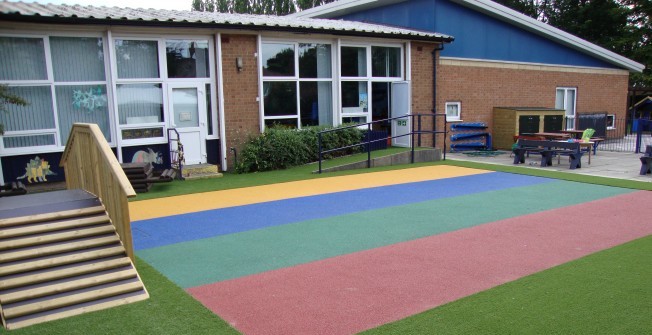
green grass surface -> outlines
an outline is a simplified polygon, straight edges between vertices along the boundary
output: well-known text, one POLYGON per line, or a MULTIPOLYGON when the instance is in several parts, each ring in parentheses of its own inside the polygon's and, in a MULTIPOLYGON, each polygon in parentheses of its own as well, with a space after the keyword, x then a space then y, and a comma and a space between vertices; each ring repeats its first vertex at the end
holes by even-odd
POLYGON ((150 295, 149 299, 140 302, 45 323, 10 331, 0 328, 0 334, 15 335, 33 334, 38 335, 62 335, 127 334, 131 335, 172 334, 239 334, 234 329, 195 300, 183 290, 171 282, 146 263, 138 259, 136 264, 139 274, 144 282, 150 295))
POLYGON ((380 334, 649 334, 652 330, 652 287, 650 280, 652 273, 652 235, 644 238, 600 252, 456 301, 414 316, 367 331, 365 335, 380 334))

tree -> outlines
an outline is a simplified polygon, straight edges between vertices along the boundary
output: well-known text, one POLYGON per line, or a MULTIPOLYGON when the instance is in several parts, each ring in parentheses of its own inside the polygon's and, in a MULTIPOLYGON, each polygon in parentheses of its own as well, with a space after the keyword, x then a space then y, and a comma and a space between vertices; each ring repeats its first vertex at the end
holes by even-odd
MULTIPOLYGON (((25 106, 29 103, 22 98, 10 92, 8 86, 4 85, 0 85, 0 113, 8 113, 7 105, 12 105, 25 106)), ((4 135, 4 125, 0 123, 0 135, 4 135)))
POLYGON ((193 0, 192 5, 192 10, 197 11, 217 12, 226 13, 238 13, 257 14, 276 15, 281 16, 296 12, 295 4, 293 0, 193 0))

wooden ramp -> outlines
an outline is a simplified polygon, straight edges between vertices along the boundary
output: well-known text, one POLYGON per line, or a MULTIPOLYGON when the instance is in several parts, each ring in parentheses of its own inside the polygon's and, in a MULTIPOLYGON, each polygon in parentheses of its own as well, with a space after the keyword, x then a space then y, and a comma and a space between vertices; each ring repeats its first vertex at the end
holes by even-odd
POLYGON ((99 199, 83 190, 65 190, 0 199, 0 312, 5 329, 14 329, 34 324, 147 299, 148 294, 112 223, 99 199))

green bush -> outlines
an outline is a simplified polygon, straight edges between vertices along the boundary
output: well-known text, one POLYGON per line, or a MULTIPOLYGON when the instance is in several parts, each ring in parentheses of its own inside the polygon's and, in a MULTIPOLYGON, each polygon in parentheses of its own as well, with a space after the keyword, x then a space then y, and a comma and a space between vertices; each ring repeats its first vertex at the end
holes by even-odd
MULTIPOLYGON (((280 126, 273 126, 267 128, 263 134, 249 139, 239 154, 235 172, 242 173, 283 169, 315 161, 319 159, 318 133, 323 130, 331 128, 326 126, 308 127, 300 130, 296 129, 290 129, 280 126)), ((322 139, 322 150, 328 150, 360 143, 364 132, 357 128, 352 128, 323 134, 322 139)), ((345 149, 324 155, 324 158, 329 158, 346 155, 360 151, 362 146, 345 149)))

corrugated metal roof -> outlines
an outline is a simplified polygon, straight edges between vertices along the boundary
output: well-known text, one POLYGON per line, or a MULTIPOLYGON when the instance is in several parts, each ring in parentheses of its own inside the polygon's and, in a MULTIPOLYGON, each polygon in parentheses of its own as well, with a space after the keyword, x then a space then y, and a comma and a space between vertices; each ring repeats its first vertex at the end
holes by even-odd
MULTIPOLYGON (((539 21, 491 0, 450 0, 450 1, 491 16, 508 23, 521 27, 546 38, 593 56, 615 65, 634 72, 640 72, 645 69, 644 65, 608 50, 590 42, 547 24, 539 21)), ((402 2, 410 0, 339 0, 289 15, 289 17, 298 18, 330 18, 402 2)))
POLYGON ((254 15, 155 9, 83 6, 79 5, 62 5, 1 1, 0 6, 0 19, 9 19, 30 22, 65 22, 86 23, 108 23, 160 25, 174 26, 179 25, 190 26, 232 28, 240 29, 244 28, 287 31, 291 30, 317 32, 345 35, 381 36, 421 40, 444 41, 452 41, 453 37, 437 33, 350 21, 303 18, 297 18, 282 16, 254 15))

